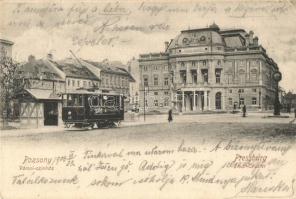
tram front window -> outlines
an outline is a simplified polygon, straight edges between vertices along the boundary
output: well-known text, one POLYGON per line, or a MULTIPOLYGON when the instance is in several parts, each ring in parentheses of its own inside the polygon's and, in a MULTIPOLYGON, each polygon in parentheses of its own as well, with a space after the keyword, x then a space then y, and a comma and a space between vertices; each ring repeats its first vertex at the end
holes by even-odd
POLYGON ((83 106, 83 96, 78 94, 69 94, 67 98, 67 106, 83 106))

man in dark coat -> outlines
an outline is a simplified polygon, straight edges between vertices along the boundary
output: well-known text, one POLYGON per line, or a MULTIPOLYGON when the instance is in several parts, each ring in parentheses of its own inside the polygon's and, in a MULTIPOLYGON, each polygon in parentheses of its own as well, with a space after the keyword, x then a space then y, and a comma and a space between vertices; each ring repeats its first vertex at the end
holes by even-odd
POLYGON ((170 109, 168 113, 168 122, 171 122, 173 120, 172 115, 172 109, 170 109))
POLYGON ((242 109, 243 115, 243 117, 246 117, 246 105, 243 105, 242 109))

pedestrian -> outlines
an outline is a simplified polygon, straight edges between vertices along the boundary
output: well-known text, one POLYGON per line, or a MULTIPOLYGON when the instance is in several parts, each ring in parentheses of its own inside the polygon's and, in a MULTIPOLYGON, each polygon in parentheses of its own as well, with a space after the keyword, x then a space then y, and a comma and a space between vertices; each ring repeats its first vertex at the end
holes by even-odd
POLYGON ((289 103, 287 106, 287 111, 290 115, 291 111, 291 105, 289 103))
POLYGON ((243 117, 246 117, 246 105, 243 105, 242 109, 243 113, 243 117))
POLYGON ((169 123, 173 120, 172 115, 172 109, 170 109, 168 113, 168 121, 169 123))

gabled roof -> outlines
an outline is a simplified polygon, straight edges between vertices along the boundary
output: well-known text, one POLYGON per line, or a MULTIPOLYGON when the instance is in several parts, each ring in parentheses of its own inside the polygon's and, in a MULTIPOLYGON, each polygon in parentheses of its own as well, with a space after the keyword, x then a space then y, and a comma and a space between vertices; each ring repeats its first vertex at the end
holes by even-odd
POLYGON ((51 63, 46 59, 37 59, 39 60, 32 59, 32 60, 22 64, 19 66, 18 71, 22 77, 35 79, 36 78, 40 79, 41 78, 45 80, 55 80, 62 81, 64 80, 52 67, 51 63))
POLYGON ((6 44, 9 45, 13 45, 15 43, 13 42, 8 40, 2 39, 0 39, 0 43, 6 44))
POLYGON ((129 76, 129 78, 131 82, 135 82, 135 80, 129 72, 125 69, 123 64, 120 62, 115 61, 111 62, 95 62, 97 61, 82 60, 100 69, 102 70, 100 71, 111 73, 124 75, 129 76), (119 67, 120 66, 122 67, 119 67))
POLYGON ((66 77, 80 78, 83 79, 100 80, 97 76, 90 71, 87 67, 83 65, 83 63, 77 60, 70 58, 66 58, 68 59, 65 59, 57 61, 50 61, 53 63, 61 70, 66 74, 66 77))

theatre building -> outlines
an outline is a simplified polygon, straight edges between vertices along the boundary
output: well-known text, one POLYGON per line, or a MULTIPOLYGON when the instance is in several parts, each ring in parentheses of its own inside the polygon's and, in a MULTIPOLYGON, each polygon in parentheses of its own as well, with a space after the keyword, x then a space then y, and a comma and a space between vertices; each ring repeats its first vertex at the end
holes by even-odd
POLYGON ((242 105, 246 105, 248 110, 265 110, 272 109, 273 105, 276 83, 273 79, 274 72, 279 70, 277 64, 267 55, 266 51, 258 42, 258 37, 254 36, 253 31, 246 32, 244 29, 236 29, 222 30, 215 23, 207 28, 184 30, 169 42, 165 42, 165 48, 164 52, 143 54, 139 55, 139 65, 141 78, 140 89, 140 105, 143 111, 144 104, 147 111, 166 111, 172 107, 179 112, 206 111, 230 111, 235 109, 239 109, 242 105))

